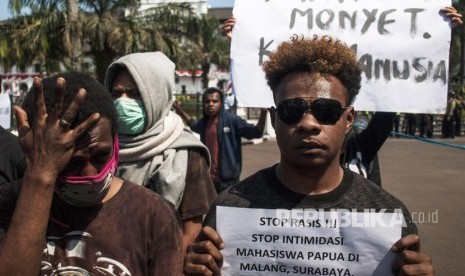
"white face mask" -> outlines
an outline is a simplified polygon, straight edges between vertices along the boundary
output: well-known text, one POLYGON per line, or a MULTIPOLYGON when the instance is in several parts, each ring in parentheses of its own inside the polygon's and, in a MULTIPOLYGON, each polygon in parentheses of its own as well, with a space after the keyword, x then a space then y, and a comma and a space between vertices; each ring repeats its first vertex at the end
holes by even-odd
POLYGON ((100 173, 94 176, 60 176, 57 180, 55 191, 60 198, 69 204, 78 207, 85 207, 100 204, 108 192, 113 176, 118 164, 119 147, 117 135, 115 137, 113 155, 103 168, 100 173))

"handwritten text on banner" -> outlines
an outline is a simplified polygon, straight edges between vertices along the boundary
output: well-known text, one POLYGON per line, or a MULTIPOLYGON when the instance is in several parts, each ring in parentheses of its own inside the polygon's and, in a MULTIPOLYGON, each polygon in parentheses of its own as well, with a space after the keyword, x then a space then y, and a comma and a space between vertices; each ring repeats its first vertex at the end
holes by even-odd
POLYGON ((267 60, 270 52, 274 50, 280 42, 287 40, 294 34, 302 35, 310 39, 314 34, 333 36, 343 41, 355 50, 362 65, 362 88, 355 104, 356 110, 426 113, 443 113, 446 105, 450 35, 450 22, 439 13, 440 9, 451 4, 449 0, 298 0, 236 0, 233 13, 237 20, 233 30, 231 53, 233 82, 239 105, 244 106, 269 107, 274 105, 272 95, 260 66, 262 62, 267 60))

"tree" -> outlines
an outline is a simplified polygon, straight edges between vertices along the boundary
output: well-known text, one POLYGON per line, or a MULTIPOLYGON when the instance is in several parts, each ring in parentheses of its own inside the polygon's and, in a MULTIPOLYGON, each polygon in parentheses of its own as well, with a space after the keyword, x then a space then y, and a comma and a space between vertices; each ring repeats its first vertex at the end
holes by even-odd
POLYGON ((17 49, 17 45, 14 45, 14 41, 12 38, 11 29, 12 31, 11 22, 0 23, 0 37, 4 39, 0 39, 0 60, 2 64, 5 71, 9 71, 12 66, 18 63, 19 57, 17 51, 14 50, 17 49))
POLYGON ((213 17, 209 17, 206 15, 202 15, 197 21, 194 30, 194 32, 190 38, 190 41, 185 42, 185 56, 180 63, 181 66, 200 65, 202 72, 202 86, 204 90, 208 88, 209 77, 208 76, 212 63, 213 63, 221 67, 225 67, 229 65, 229 40, 222 35, 219 20, 213 17))
POLYGON ((78 0, 67 0, 67 18, 65 26, 64 39, 65 48, 69 56, 71 65, 71 69, 77 71, 81 71, 82 57, 82 38, 83 40, 82 26, 79 22, 79 9, 78 0))
POLYGON ((96 75, 102 79, 107 67, 117 57, 134 52, 155 51, 162 51, 175 62, 180 59, 182 40, 189 34, 191 23, 195 19, 191 6, 184 4, 168 4, 146 10, 140 14, 135 7, 128 9, 124 9, 116 4, 125 1, 113 1, 116 5, 112 6, 108 5, 100 7, 96 6, 92 7, 95 12, 89 16, 85 28, 91 55, 94 59, 96 67, 96 75), (128 14, 123 14, 124 10, 128 10, 128 14))
MULTIPOLYGON (((140 51, 162 51, 175 61, 180 59, 183 39, 193 32, 189 29, 194 25, 195 18, 191 6, 186 4, 168 4, 147 10, 142 13, 137 12, 141 1, 135 0, 119 1, 115 0, 69 0, 10 0, 9 7, 16 15, 12 21, 8 34, 8 38, 0 38, 0 55, 3 45, 14 45, 19 46, 17 55, 11 59, 9 64, 27 64, 38 58, 43 62, 48 73, 55 72, 57 63, 62 61, 68 70, 80 70, 82 55, 89 55, 95 61, 97 78, 102 80, 109 64, 118 57, 130 53, 140 51), (28 15, 20 15, 20 11, 27 6, 32 12, 28 15), (12 39, 14 44, 7 44, 7 39, 12 39)), ((3 51, 10 52, 15 50, 10 48, 3 51)))
MULTIPOLYGON (((68 9, 68 4, 77 4, 77 0, 59 1, 46 1, 10 0, 9 6, 15 16, 11 21, 12 25, 9 36, 12 40, 17 52, 18 59, 17 64, 20 68, 30 64, 36 60, 41 61, 48 73, 55 72, 60 70, 59 64, 64 63, 69 69, 72 59, 73 47, 79 47, 80 42, 75 39, 80 35, 74 31, 80 29, 74 25, 70 25, 66 12, 68 9), (25 6, 31 10, 30 14, 22 15, 19 13, 25 6)), ((74 18, 72 24, 76 24, 78 20, 74 18)), ((76 13, 76 7, 74 7, 74 14, 76 13)), ((78 67, 73 69, 81 69, 78 67)))
MULTIPOLYGON (((465 28, 463 25, 455 28, 452 32, 451 48, 451 52, 450 57, 451 55, 450 67, 453 69, 458 62, 459 69, 458 76, 458 80, 459 84, 464 85, 465 63, 465 28)), ((465 0, 454 1, 454 6, 462 15, 465 10, 465 0)))

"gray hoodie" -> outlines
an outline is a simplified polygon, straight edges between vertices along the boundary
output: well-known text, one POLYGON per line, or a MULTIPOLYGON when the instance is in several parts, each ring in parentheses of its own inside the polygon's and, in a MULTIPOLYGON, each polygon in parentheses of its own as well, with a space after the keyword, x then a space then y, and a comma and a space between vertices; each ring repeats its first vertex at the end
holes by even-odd
POLYGON ((105 78, 105 86, 110 92, 117 73, 124 69, 130 73, 136 84, 141 95, 146 113, 146 122, 144 132, 135 136, 119 135, 120 149, 120 160, 116 175, 147 187, 158 193, 178 208, 181 202, 185 185, 188 156, 188 149, 193 148, 199 148, 210 165, 210 158, 208 150, 192 133, 189 128, 185 127, 181 118, 171 110, 173 100, 175 64, 160 52, 147 52, 130 54, 122 57, 112 63, 107 70, 105 78))

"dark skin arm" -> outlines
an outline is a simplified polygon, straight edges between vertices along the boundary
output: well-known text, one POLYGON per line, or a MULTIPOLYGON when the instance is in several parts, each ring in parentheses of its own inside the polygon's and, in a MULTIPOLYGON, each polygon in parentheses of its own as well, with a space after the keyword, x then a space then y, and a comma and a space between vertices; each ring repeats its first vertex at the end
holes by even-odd
MULTIPOLYGON (((20 144, 25 155, 27 167, 24 175, 22 187, 10 225, 5 237, 0 244, 0 275, 39 275, 42 254, 45 244, 45 239, 55 182, 58 175, 67 165, 73 153, 75 145, 77 139, 99 120, 99 114, 95 114, 74 129, 65 128, 59 125, 59 115, 62 109, 65 80, 60 77, 57 81, 57 86, 53 101, 53 106, 52 110, 46 110, 42 85, 40 78, 35 78, 33 86, 34 100, 34 112, 35 120, 29 125, 26 112, 21 107, 15 107, 20 144)), ((67 111, 68 116, 65 120, 72 121, 78 110, 80 102, 84 100, 86 92, 82 88, 67 111)))
POLYGON ((180 102, 176 101, 174 101, 173 106, 176 112, 185 122, 188 122, 193 119, 192 118, 189 114, 184 111, 182 107, 180 102))
POLYGON ((222 27, 222 34, 228 38, 231 39, 232 35, 232 30, 236 22, 236 20, 234 17, 230 17, 230 18, 226 20, 222 27))
POLYGON ((202 216, 198 216, 191 218, 182 220, 183 226, 183 252, 186 253, 188 248, 196 239, 196 238, 199 234, 202 228, 202 216))
POLYGON ((208 226, 202 228, 202 230, 196 242, 191 245, 188 249, 188 252, 185 259, 184 271, 185 275, 221 275, 221 269, 223 262, 223 257, 220 251, 224 248, 223 241, 217 232, 212 228, 208 226))
MULTIPOLYGON (((189 247, 188 252, 185 258, 184 273, 187 275, 221 275, 221 269, 223 262, 223 257, 220 251, 225 247, 220 236, 213 228, 206 226, 202 230, 197 241, 189 247)), ((432 264, 431 258, 420 252, 420 239, 418 235, 411 234, 402 238, 393 245, 392 250, 394 253, 398 253, 398 257, 393 265, 393 271, 395 275, 402 276, 411 276, 415 275, 434 276, 435 274, 432 264)))
MULTIPOLYGON (((192 117, 183 110, 180 102, 176 101, 173 104, 173 106, 177 114, 186 122, 188 122, 192 120, 192 117)), ((258 131, 263 132, 265 127, 267 111, 267 109, 263 108, 262 107, 259 119, 256 126, 257 130, 260 130, 258 131)))
POLYGON ((420 239, 418 235, 411 234, 404 237, 394 244, 392 248, 392 252, 398 253, 398 257, 393 267, 393 271, 396 275, 400 276, 415 275, 425 275, 432 276, 436 274, 433 267, 431 258, 424 254, 420 252, 420 239))
POLYGON ((456 27, 462 25, 463 23, 462 18, 462 14, 461 14, 453 7, 446 7, 440 10, 440 13, 449 18, 450 18, 452 27, 456 27))
POLYGON ((256 126, 257 130, 258 130, 263 133, 265 126, 267 113, 267 109, 263 108, 262 107, 259 119, 256 126))

